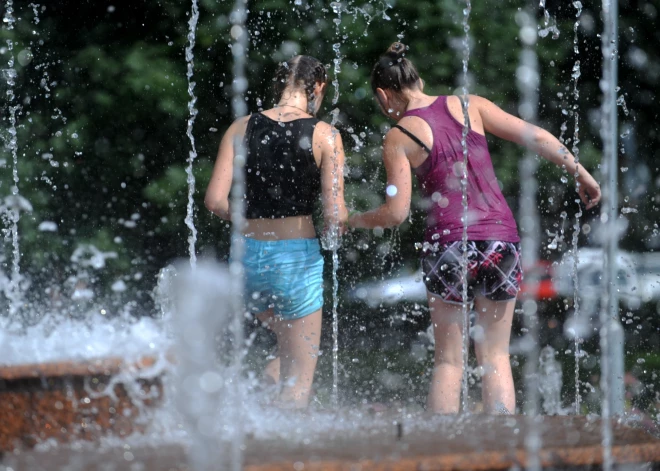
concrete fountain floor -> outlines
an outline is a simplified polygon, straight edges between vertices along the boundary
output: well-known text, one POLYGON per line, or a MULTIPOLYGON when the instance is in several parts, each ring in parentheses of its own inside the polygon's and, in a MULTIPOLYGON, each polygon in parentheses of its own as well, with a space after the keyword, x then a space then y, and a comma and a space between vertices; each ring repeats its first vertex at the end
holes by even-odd
MULTIPOLYGON (((472 415, 463 417, 416 416, 397 421, 392 418, 380 417, 379 426, 372 428, 366 419, 363 425, 347 431, 316 434, 307 444, 279 439, 267 440, 248 437, 245 442, 244 471, 381 471, 502 470, 527 464, 524 442, 529 433, 525 417, 472 415)), ((120 444, 98 448, 62 446, 43 451, 32 450, 5 454, 0 463, 12 471, 71 470, 99 471, 122 470, 187 470, 184 445, 171 444, 158 446, 120 444)), ((539 424, 542 438, 541 462, 544 468, 576 468, 597 467, 603 463, 603 449, 601 445, 601 421, 579 416, 543 417, 539 424)), ((642 430, 614 422, 612 456, 615 463, 644 465, 644 470, 660 466, 660 441, 642 430)), ((218 463, 217 471, 230 469, 228 465, 218 463)))

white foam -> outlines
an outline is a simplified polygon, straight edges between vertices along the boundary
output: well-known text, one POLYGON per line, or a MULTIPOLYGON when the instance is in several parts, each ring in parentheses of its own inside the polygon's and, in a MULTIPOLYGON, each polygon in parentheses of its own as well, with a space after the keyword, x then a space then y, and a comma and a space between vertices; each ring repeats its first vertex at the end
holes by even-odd
POLYGON ((110 357, 119 357, 130 360, 149 355, 158 355, 167 351, 170 343, 160 322, 148 317, 137 319, 127 316, 109 318, 99 313, 91 313, 83 320, 77 320, 58 315, 47 315, 37 324, 24 329, 7 326, 0 327, 0 344, 2 348, 0 363, 4 365, 28 364, 72 360, 86 360, 110 357))

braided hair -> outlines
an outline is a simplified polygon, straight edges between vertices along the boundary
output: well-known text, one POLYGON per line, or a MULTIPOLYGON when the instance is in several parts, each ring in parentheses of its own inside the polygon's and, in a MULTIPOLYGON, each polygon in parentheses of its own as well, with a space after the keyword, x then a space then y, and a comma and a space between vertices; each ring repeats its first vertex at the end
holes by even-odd
POLYGON ((371 85, 374 95, 377 88, 392 90, 399 92, 405 89, 409 89, 418 88, 420 77, 418 71, 409 59, 405 58, 408 47, 400 42, 394 42, 379 59, 375 64, 371 73, 371 85))
POLYGON ((281 64, 277 71, 273 80, 273 87, 276 101, 281 100, 284 90, 289 86, 300 87, 304 89, 310 102, 314 97, 314 89, 317 83, 328 84, 328 76, 324 65, 317 59, 310 56, 302 55, 298 55, 281 64))

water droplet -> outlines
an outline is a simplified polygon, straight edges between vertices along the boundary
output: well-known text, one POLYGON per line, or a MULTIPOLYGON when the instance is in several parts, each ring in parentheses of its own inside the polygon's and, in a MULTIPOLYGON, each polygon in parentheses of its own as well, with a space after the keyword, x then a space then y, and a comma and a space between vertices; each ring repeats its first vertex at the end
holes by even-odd
POLYGON ((386 192, 389 197, 394 197, 398 192, 398 190, 396 186, 394 185, 388 185, 386 189, 386 192))

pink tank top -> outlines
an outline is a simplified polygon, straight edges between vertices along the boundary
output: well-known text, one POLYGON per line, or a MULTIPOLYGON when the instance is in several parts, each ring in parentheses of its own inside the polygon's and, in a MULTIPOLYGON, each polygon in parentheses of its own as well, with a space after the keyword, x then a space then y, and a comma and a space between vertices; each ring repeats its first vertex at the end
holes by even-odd
MULTIPOLYGON (((414 171, 428 204, 427 215, 427 226, 425 237, 426 242, 443 244, 461 240, 463 231, 462 217, 463 213, 461 183, 463 160, 463 151, 461 143, 463 124, 457 121, 449 112, 446 96, 439 96, 430 106, 409 111, 403 116, 416 116, 421 118, 430 126, 433 136, 433 146, 426 160, 414 171)), ((495 175, 485 136, 470 129, 467 135, 468 154, 467 185, 468 209, 468 239, 473 241, 496 240, 507 242, 520 242, 517 227, 511 211, 502 194, 495 175)))

